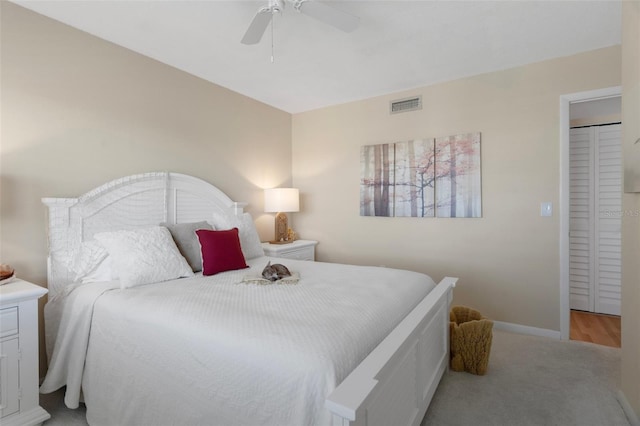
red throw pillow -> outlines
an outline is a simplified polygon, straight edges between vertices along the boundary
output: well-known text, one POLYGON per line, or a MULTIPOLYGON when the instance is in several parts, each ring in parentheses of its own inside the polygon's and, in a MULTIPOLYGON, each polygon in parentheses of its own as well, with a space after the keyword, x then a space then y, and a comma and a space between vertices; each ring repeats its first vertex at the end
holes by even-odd
POLYGON ((238 228, 220 231, 200 229, 195 231, 199 240, 203 264, 203 275, 213 275, 221 272, 246 268, 248 267, 241 249, 238 228))

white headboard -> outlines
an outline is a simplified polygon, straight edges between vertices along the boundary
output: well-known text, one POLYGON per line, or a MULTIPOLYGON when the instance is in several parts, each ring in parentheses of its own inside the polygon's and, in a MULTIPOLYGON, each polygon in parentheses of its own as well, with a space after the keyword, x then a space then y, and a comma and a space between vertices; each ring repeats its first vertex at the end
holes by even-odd
POLYGON ((83 241, 91 240, 96 233, 158 225, 162 222, 179 223, 213 220, 215 214, 241 215, 246 204, 233 201, 216 187, 200 179, 182 174, 166 172, 153 172, 124 177, 102 185, 77 198, 43 198, 42 202, 48 207, 48 289, 53 296, 67 284, 73 281, 73 277, 66 266, 83 241))

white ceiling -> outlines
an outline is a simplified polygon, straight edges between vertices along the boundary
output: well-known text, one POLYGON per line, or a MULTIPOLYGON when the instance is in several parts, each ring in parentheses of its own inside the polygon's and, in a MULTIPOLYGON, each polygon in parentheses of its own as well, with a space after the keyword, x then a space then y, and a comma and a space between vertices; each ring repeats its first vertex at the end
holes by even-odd
POLYGON ((338 1, 326 3, 360 18, 360 27, 352 33, 345 33, 287 7, 282 15, 274 19, 274 60, 271 64, 271 38, 269 29, 259 45, 247 46, 239 42, 257 10, 268 1, 176 1, 12 0, 22 6, 290 113, 295 113, 390 93, 618 44, 621 40, 621 4, 617 1, 338 1))

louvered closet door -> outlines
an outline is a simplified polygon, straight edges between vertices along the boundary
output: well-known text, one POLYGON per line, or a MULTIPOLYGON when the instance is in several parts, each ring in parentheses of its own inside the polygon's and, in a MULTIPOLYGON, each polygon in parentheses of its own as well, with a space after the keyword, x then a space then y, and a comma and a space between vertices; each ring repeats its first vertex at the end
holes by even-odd
POLYGON ((569 268, 570 292, 570 309, 593 311, 594 302, 593 281, 594 274, 592 260, 593 233, 591 231, 594 227, 593 213, 594 207, 594 187, 593 176, 594 152, 593 133, 592 128, 579 128, 570 130, 570 260, 569 268))
POLYGON ((595 312, 620 315, 621 295, 621 245, 622 205, 622 178, 621 125, 616 125, 594 127, 597 144, 595 160, 595 203, 596 209, 595 234, 596 266, 595 264, 596 281, 595 312))
POLYGON ((620 124, 605 126, 571 129, 570 157, 570 309, 620 315, 621 276, 621 195, 622 181, 620 124))

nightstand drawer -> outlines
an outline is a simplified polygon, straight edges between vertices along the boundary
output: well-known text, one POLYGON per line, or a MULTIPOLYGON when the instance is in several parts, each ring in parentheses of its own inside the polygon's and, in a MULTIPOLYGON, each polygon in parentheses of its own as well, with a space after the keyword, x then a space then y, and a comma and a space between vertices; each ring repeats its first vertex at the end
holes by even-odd
POLYGON ((308 260, 313 261, 315 256, 314 257, 315 251, 313 246, 307 247, 290 250, 283 250, 277 254, 277 256, 291 259, 302 260, 308 260))
POLYGON ((291 243, 283 244, 277 244, 263 243, 262 246, 266 256, 279 257, 298 260, 315 261, 315 246, 318 241, 306 240, 296 240, 291 243))
POLYGON ((11 308, 0 309, 0 338, 2 338, 18 334, 18 307, 9 307, 11 308))

